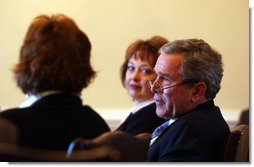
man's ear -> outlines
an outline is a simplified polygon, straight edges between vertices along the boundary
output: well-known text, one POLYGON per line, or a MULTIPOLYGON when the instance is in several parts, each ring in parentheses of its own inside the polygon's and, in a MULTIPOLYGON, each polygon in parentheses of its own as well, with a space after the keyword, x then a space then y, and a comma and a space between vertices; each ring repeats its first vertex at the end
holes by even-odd
POLYGON ((192 102, 196 102, 204 99, 205 98, 205 94, 207 89, 206 83, 204 82, 199 82, 195 84, 193 88, 193 91, 192 102))

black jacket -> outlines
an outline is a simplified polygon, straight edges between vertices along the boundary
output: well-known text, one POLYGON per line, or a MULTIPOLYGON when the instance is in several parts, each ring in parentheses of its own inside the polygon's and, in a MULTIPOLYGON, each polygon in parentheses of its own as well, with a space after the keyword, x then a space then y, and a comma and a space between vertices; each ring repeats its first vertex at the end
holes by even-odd
POLYGON ((213 101, 209 101, 198 106, 192 110, 186 113, 169 126, 155 141, 151 146, 148 153, 147 161, 161 161, 170 162, 174 161, 195 162, 204 161, 208 162, 219 161, 218 157, 220 149, 226 137, 230 132, 229 128, 227 124, 221 114, 219 108, 215 106, 213 101))
POLYGON ((71 142, 73 140, 78 137, 88 138, 88 139, 96 137, 101 134, 111 130, 101 116, 96 113, 93 109, 88 106, 83 106, 81 100, 78 96, 74 96, 69 94, 56 94, 54 95, 50 95, 42 98, 29 107, 25 108, 19 108, 11 109, 1 112, 0 116, 6 118, 12 122, 17 126, 19 133, 18 144, 23 146, 27 146, 37 148, 53 149, 60 150, 66 150, 71 142))
POLYGON ((157 104, 153 103, 149 105, 143 108, 142 108, 133 114, 130 114, 125 120, 116 130, 120 130, 134 135, 145 132, 152 133, 155 129, 157 127, 164 123, 166 120, 157 116, 155 111, 156 109, 156 105, 157 104))

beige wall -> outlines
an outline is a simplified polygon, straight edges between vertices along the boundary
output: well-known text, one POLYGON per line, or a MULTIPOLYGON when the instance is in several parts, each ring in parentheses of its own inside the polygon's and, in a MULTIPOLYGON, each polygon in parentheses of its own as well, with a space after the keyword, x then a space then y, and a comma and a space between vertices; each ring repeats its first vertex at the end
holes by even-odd
POLYGON ((98 76, 95 80, 83 93, 84 102, 90 105, 97 110, 108 110, 129 109, 132 105, 131 100, 122 86, 120 80, 119 68, 123 60, 125 49, 132 42, 138 38, 147 38, 153 35, 161 35, 171 40, 183 38, 201 38, 207 41, 223 55, 225 67, 224 77, 222 83, 222 88, 214 101, 221 107, 222 111, 238 111, 249 106, 249 11, 248 0, 0 0, 0 60, 1 64, 0 69, 0 106, 5 107, 13 107, 18 105, 24 100, 24 96, 16 86, 12 77, 11 68, 18 58, 19 49, 25 34, 28 26, 33 18, 39 14, 46 14, 63 13, 73 18, 83 31, 87 33, 93 45, 92 54, 92 64, 98 72, 98 76))

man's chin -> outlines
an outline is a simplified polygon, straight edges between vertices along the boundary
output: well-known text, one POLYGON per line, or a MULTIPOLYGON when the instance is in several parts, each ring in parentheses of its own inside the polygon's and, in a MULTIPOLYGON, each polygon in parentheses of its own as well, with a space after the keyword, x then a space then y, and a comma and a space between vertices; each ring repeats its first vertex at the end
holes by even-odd
POLYGON ((156 111, 157 116, 162 118, 167 119, 166 114, 166 110, 164 109, 160 109, 162 108, 158 107, 157 106, 156 111))

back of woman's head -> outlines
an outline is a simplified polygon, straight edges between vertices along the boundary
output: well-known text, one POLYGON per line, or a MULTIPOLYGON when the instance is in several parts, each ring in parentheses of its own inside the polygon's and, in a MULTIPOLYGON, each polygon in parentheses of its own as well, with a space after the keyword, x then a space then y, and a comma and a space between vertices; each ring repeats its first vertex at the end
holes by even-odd
POLYGON ((73 20, 64 15, 60 14, 58 15, 53 15, 50 17, 46 15, 40 15, 33 20, 28 30, 21 48, 20 53, 19 61, 13 69, 17 83, 24 93, 30 93, 34 94, 49 90, 54 90, 63 91, 69 93, 80 93, 83 88, 87 87, 95 76, 95 72, 90 63, 90 58, 91 44, 85 33, 80 30, 73 20))

